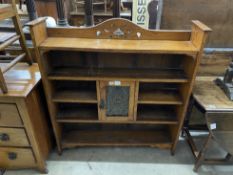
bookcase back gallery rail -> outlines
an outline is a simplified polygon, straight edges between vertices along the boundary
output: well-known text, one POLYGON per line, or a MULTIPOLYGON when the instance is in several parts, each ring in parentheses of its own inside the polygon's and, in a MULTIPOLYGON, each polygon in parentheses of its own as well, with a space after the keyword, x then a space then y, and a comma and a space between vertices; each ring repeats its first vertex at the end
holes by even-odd
POLYGON ((201 56, 205 40, 210 29, 199 21, 193 21, 192 31, 154 31, 144 29, 127 20, 121 19, 111 19, 91 28, 46 28, 44 19, 39 18, 29 24, 46 94, 50 114, 59 154, 65 148, 81 146, 149 146, 170 149, 172 154, 174 153, 184 118, 192 88, 201 56))
MULTIPOLYGON (((122 19, 111 19, 93 27, 79 28, 63 28, 58 31, 57 28, 49 28, 47 29, 47 33, 48 37, 56 37, 75 38, 73 37, 82 38, 86 38, 109 39, 119 39, 142 40, 165 40, 182 41, 186 41, 190 40, 191 34, 191 30, 159 30, 161 31, 146 30, 125 19, 120 18, 122 19)), ((45 19, 41 18, 40 20, 41 22, 45 19)), ((198 20, 193 22, 198 23, 198 20)))

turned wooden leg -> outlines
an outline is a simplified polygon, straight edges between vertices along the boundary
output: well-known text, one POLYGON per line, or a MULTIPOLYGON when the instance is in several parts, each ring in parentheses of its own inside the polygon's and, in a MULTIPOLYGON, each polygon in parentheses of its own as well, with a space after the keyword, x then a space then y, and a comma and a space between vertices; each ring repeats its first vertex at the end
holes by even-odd
POLYGON ((211 133, 210 132, 205 143, 203 147, 199 153, 197 157, 197 159, 195 163, 194 170, 196 173, 199 167, 200 167, 203 162, 205 158, 205 153, 208 147, 212 137, 211 133))

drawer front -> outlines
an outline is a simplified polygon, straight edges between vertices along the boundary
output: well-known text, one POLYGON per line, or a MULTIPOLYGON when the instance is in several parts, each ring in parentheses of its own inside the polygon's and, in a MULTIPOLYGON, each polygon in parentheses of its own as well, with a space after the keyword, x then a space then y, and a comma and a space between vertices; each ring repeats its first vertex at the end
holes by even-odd
POLYGON ((5 126, 12 127, 16 126, 14 127, 22 126, 22 122, 17 109, 16 105, 12 104, 1 104, 0 102, 0 126, 5 126))
POLYGON ((36 163, 31 149, 15 148, 2 148, 4 147, 0 148, 0 168, 5 168, 9 169, 18 168, 31 168, 36 166, 36 163))
POLYGON ((24 129, 20 129, 6 128, 0 128, 0 146, 20 146, 25 147, 29 146, 29 143, 25 132, 24 129))

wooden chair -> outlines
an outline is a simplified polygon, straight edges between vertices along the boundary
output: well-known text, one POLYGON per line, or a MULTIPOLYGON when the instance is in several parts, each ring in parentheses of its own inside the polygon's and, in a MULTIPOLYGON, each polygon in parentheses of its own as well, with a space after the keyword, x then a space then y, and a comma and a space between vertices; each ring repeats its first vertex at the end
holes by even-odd
POLYGON ((1 38, 3 41, 0 45, 0 87, 4 93, 7 93, 8 91, 5 80, 4 79, 4 73, 5 73, 10 69, 17 63, 23 59, 25 58, 30 66, 32 64, 32 60, 28 49, 26 45, 25 37, 21 26, 19 16, 17 12, 15 1, 16 0, 12 0, 12 4, 0 4, 0 20, 11 18, 13 22, 15 29, 16 33, 12 34, 13 33, 7 33, 1 34, 1 38), (23 53, 19 55, 12 55, 10 56, 5 54, 5 49, 17 40, 19 40, 20 45, 23 51, 23 53))

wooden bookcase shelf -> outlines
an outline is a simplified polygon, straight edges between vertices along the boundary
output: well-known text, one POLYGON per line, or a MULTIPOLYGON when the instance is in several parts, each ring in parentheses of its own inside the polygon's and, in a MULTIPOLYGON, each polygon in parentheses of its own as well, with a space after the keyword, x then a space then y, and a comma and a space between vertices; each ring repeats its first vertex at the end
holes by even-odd
POLYGON ((63 90, 65 91, 60 91, 56 92, 56 93, 53 98, 53 102, 62 103, 97 103, 97 101, 96 92, 94 92, 86 90, 81 90, 77 92, 78 91, 72 90, 63 90))
POLYGON ((181 96, 179 92, 179 85, 171 83, 162 83, 164 84, 158 83, 141 83, 140 81, 139 85, 138 102, 138 104, 153 104, 176 105, 182 105, 183 103, 181 96))
POLYGON ((138 105, 137 110, 137 121, 144 121, 144 122, 148 121, 152 123, 161 124, 178 124, 178 121, 174 110, 176 109, 172 106, 162 105, 138 105))
MULTIPOLYGON (((180 41, 158 40, 130 40, 120 39, 116 40, 108 39, 98 39, 94 38, 92 39, 88 38, 88 39, 84 38, 56 37, 50 37, 45 40, 39 47, 43 50, 49 50, 54 49, 59 50, 63 50, 67 49, 75 51, 97 52, 101 51, 102 52, 108 52, 116 53, 114 52, 131 53, 144 53, 148 54, 149 53, 182 54, 197 54, 198 50, 191 41, 180 41), (116 47, 111 47, 114 45, 116 47), (56 46, 53 44, 56 43, 56 46)), ((76 30, 71 29, 70 33, 76 30)))
POLYGON ((172 142, 167 134, 167 131, 160 131, 162 130, 156 131, 90 131, 86 130, 88 131, 75 131, 66 133, 62 142, 62 148, 69 148, 81 146, 97 146, 95 145, 104 146, 144 146, 159 147, 163 146, 165 148, 171 148, 172 142))
POLYGON ((75 132, 75 131, 65 134, 62 143, 62 148, 70 148, 80 146, 134 146, 144 146, 159 147, 163 146, 165 148, 171 148, 171 141, 168 137, 167 132, 163 131, 157 131, 153 132, 149 131, 99 131, 90 131, 86 130, 88 131, 83 131, 75 132), (144 136, 146 135, 147 137, 144 136))
POLYGON ((62 81, 53 81, 54 90, 54 94, 52 98, 53 103, 54 102, 61 103, 92 103, 97 104, 97 103, 96 82, 94 80, 93 82, 87 81, 66 81, 65 83, 62 81))
POLYGON ((83 126, 72 126, 72 130, 68 130, 64 133, 62 141, 62 148, 70 148, 80 146, 97 146, 95 145, 104 146, 144 146, 157 147, 161 147, 162 144, 166 148, 171 148, 172 144, 171 138, 168 131, 168 127, 162 127, 141 125, 136 125, 132 124, 129 128, 124 124, 115 125, 107 124, 95 124, 93 125, 87 124, 83 126), (80 129, 74 129, 76 128, 82 128, 80 129))
POLYGON ((121 19, 112 19, 94 27, 88 28, 45 28, 44 19, 38 19, 29 24, 41 72, 53 128, 59 153, 65 148, 81 146, 149 146, 170 149, 172 154, 174 154, 191 92, 204 44, 209 28, 198 21, 193 21, 192 31, 152 31, 143 29, 127 20, 121 19))
POLYGON ((57 68, 50 73, 48 75, 48 79, 51 80, 102 80, 106 80, 119 78, 129 80, 134 80, 136 79, 140 81, 147 82, 172 82, 183 83, 188 82, 187 78, 182 70, 164 70, 142 69, 135 69, 135 70, 124 68, 109 68, 103 69, 99 68, 97 69, 93 68, 93 69, 69 67, 63 67, 61 68, 57 68))
POLYGON ((160 104, 181 105, 183 104, 181 99, 177 91, 171 90, 158 90, 154 91, 149 91, 141 92, 139 95, 138 100, 138 104, 160 104))
POLYGON ((81 121, 98 120, 98 112, 97 105, 93 104, 76 104, 72 103, 72 104, 67 103, 65 104, 59 104, 58 109, 57 120, 61 122, 64 121, 70 121, 74 120, 79 121, 79 120, 81 121))

